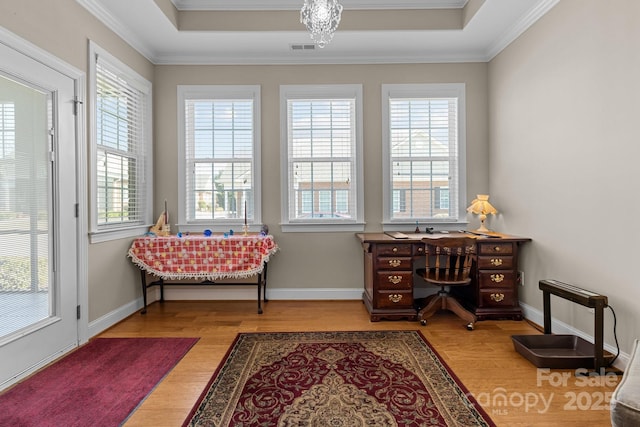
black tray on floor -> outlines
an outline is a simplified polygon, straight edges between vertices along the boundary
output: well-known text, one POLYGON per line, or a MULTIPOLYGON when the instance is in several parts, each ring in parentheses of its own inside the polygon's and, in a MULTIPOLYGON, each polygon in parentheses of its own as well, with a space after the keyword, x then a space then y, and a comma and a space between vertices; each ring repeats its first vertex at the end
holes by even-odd
MULTIPOLYGON (((578 336, 570 335, 563 335, 546 334, 542 335, 514 335, 512 338, 515 350, 537 367, 541 368, 570 369, 585 368, 590 369, 594 369, 594 345, 578 336)), ((605 360, 610 359, 612 355, 605 353, 605 360)))

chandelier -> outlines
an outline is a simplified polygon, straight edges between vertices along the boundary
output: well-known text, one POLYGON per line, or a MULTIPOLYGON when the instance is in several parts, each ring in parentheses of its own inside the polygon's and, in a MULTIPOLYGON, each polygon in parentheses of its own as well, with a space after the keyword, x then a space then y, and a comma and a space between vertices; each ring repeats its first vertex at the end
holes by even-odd
POLYGON ((343 7, 335 0, 304 0, 304 4, 301 10, 300 17, 301 22, 305 25, 310 33, 310 36, 319 47, 322 48, 331 41, 340 21, 343 7))

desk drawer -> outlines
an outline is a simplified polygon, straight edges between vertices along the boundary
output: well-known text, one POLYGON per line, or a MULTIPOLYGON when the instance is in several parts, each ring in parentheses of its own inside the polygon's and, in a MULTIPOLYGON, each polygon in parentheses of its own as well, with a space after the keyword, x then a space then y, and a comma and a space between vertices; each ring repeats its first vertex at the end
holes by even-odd
POLYGON ((515 272, 512 270, 491 270, 487 271, 479 271, 479 285, 480 289, 496 288, 512 288, 515 283, 515 272))
POLYGON ((514 269, 514 258, 511 256, 493 255, 495 256, 478 256, 478 268, 481 269, 514 269))
POLYGON ((377 256, 405 256, 410 257, 412 254, 412 244, 408 243, 401 244, 392 244, 379 244, 377 247, 377 256))
POLYGON ((509 289, 491 289, 489 290, 484 290, 480 291, 480 302, 479 306, 484 308, 489 307, 512 307, 518 305, 513 290, 509 289))
POLYGON ((513 253, 513 243, 489 242, 483 242, 478 244, 478 249, 479 255, 485 255, 504 254, 509 255, 513 253))
POLYGON ((412 259, 407 257, 379 257, 377 261, 377 269, 382 270, 406 270, 411 271, 412 267, 412 259))
POLYGON ((377 279, 378 289, 383 290, 413 289, 413 275, 411 271, 377 271, 377 279))
POLYGON ((377 292, 377 298, 378 308, 404 308, 413 307, 413 295, 412 290, 386 291, 382 291, 377 292))

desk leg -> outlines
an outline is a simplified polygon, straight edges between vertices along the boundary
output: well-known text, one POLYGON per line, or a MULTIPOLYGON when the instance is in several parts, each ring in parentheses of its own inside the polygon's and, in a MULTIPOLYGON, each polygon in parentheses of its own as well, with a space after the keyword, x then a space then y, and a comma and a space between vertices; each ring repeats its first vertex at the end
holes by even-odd
POLYGON ((146 314, 147 310, 147 296, 146 289, 147 291, 146 278, 146 274, 145 270, 142 269, 140 270, 141 274, 141 279, 142 289, 143 299, 144 305, 141 314, 146 314))

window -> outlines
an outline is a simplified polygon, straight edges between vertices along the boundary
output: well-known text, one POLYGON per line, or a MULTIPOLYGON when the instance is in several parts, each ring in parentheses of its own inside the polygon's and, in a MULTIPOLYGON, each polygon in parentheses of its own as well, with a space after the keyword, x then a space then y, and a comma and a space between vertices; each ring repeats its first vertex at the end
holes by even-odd
POLYGON ((90 46, 91 124, 92 140, 91 149, 92 171, 91 233, 93 242, 138 235, 145 231, 151 222, 151 119, 151 83, 144 79, 124 64, 92 42, 90 46))
POLYGON ((203 227, 208 228, 214 227, 220 231, 244 224, 245 217, 248 224, 261 224, 260 206, 260 86, 249 86, 214 85, 210 86, 178 86, 179 132, 179 176, 181 180, 179 187, 180 206, 179 225, 182 231, 202 231, 203 227))
POLYGON ((466 196, 465 173, 464 113, 465 109, 464 84, 425 84, 421 85, 382 85, 383 125, 384 223, 390 225, 424 223, 455 223, 466 215, 459 209, 464 209, 466 196))
POLYGON ((328 229, 343 231, 363 231, 363 191, 360 187, 362 182, 362 85, 325 85, 319 86, 281 86, 282 189, 282 231, 324 231, 328 229))

